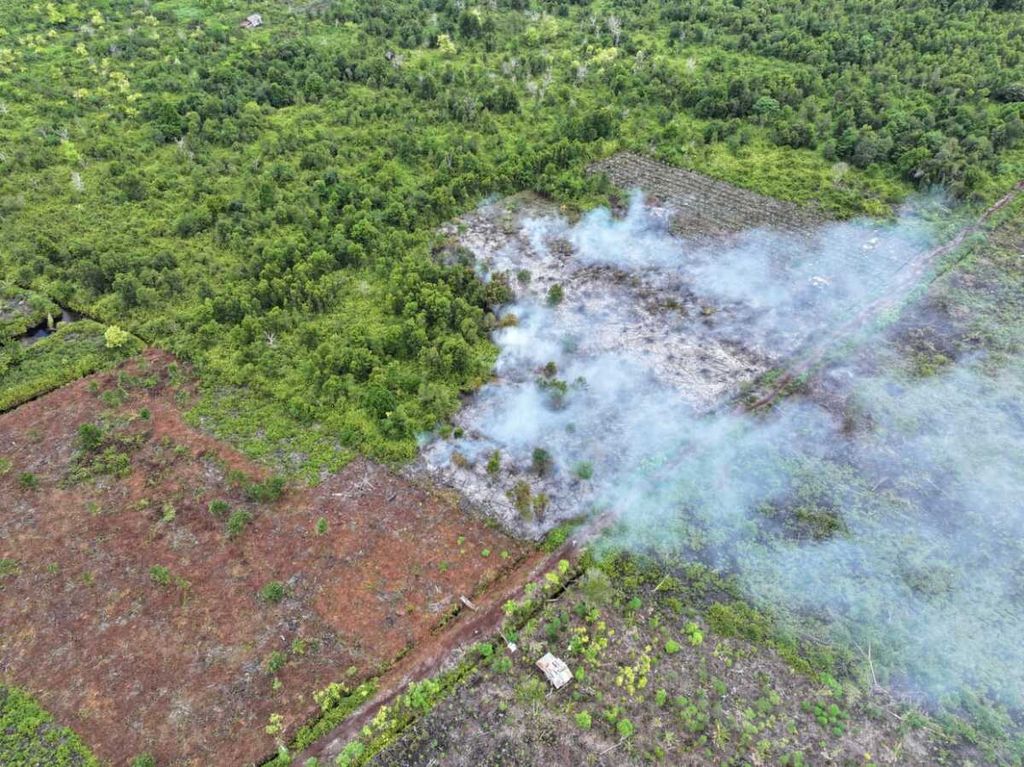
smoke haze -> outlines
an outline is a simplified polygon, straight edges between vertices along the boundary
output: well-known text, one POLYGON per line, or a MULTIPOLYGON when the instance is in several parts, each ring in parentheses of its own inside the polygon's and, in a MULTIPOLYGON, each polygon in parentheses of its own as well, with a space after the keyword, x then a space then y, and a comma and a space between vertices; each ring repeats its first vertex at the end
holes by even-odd
POLYGON ((934 244, 930 227, 911 211, 892 224, 861 222, 830 224, 809 235, 754 230, 714 243, 686 242, 670 235, 667 214, 636 199, 621 219, 601 209, 572 224, 556 216, 518 217, 513 228, 499 205, 470 216, 463 241, 491 273, 506 272, 518 283, 516 301, 506 309, 518 322, 497 332, 497 378, 469 402, 457 419, 461 437, 431 442, 423 450, 427 467, 512 526, 535 531, 594 510, 609 511, 621 521, 620 543, 651 546, 707 561, 737 575, 751 599, 806 629, 870 656, 879 680, 934 697, 976 690, 1019 705, 1024 681, 1024 563, 1024 451, 1024 367, 1014 359, 993 373, 979 355, 925 380, 903 376, 883 332, 847 345, 846 353, 858 361, 828 370, 829 403, 793 397, 762 416, 724 406, 741 385, 778 365, 891 289, 893 275, 916 254, 934 244), (557 283, 565 298, 554 306, 548 291, 557 283), (497 452, 501 466, 485 466, 497 452))

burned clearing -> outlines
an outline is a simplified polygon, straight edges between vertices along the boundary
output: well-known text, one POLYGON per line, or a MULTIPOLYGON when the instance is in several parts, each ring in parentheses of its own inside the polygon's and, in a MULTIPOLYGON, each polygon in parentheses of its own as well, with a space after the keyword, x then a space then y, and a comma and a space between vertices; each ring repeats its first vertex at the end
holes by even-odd
POLYGON ((743 599, 779 618, 789 630, 858 654, 850 664, 870 687, 884 687, 931 710, 973 712, 979 697, 992 702, 1006 730, 1019 726, 1021 679, 1020 651, 1004 640, 1020 634, 1024 618, 1013 595, 1019 593, 1019 499, 1024 475, 1006 446, 1021 444, 1019 412, 1019 320, 1013 317, 1019 268, 1019 185, 943 239, 929 222, 950 215, 940 202, 925 199, 890 222, 833 222, 812 233, 751 230, 709 244, 672 233, 672 210, 636 197, 627 210, 594 210, 575 222, 525 198, 487 206, 451 228, 453 256, 471 257, 492 283, 505 282, 514 299, 498 317, 496 377, 457 415, 453 432, 424 449, 426 470, 470 495, 512 528, 536 533, 568 518, 603 512, 623 523, 608 545, 702 563, 736 578, 743 599), (751 381, 776 392, 762 408, 750 408, 742 388, 751 381), (718 348, 748 365, 707 366, 700 352, 718 348), (929 332, 948 346, 919 337, 922 320, 945 325, 929 332), (949 444, 968 444, 967 453, 949 451, 949 444))
POLYGON ((5 679, 30 691, 64 724, 72 726, 101 759, 123 764, 140 752, 151 752, 161 764, 243 764, 274 753, 274 739, 263 731, 272 714, 280 714, 285 738, 318 710, 312 694, 335 682, 351 687, 375 675, 453 615, 463 595, 472 597, 514 565, 524 551, 522 545, 459 511, 447 498, 362 460, 311 489, 285 489, 257 465, 183 422, 182 409, 190 399, 189 385, 174 361, 163 353, 149 352, 117 370, 83 379, 0 417, 0 559, 4 563, 0 603, 0 669, 5 679))
MULTIPOLYGON (((810 222, 799 209, 680 170, 693 183, 688 211, 723 211, 713 190, 728 187, 737 207, 761 212, 752 218, 733 217, 734 226, 774 225, 729 233, 708 220, 695 222, 705 236, 682 236, 677 225, 680 201, 634 194, 628 207, 615 212, 599 208, 574 221, 536 196, 522 195, 483 206, 446 227, 449 259, 472 262, 509 301, 498 314, 495 339, 501 351, 493 379, 454 417, 454 438, 428 443, 421 461, 428 474, 458 490, 509 528, 533 536, 567 519, 633 500, 616 492, 635 467, 648 464, 655 444, 672 453, 681 424, 729 403, 740 391, 765 377, 888 290, 891 279, 907 261, 930 245, 930 231, 909 212, 893 225, 867 221, 827 223, 812 231, 796 224, 810 222)), ((625 154, 607 162, 634 165, 640 161, 625 154)))
MULTIPOLYGON (((601 390, 601 382, 633 388, 619 374, 627 369, 664 387, 681 409, 706 409, 767 370, 772 362, 768 356, 716 331, 725 315, 690 290, 680 277, 583 259, 572 227, 553 206, 527 194, 481 207, 446 228, 456 257, 467 252, 493 280, 507 284, 516 301, 503 312, 495 338, 502 349, 494 381, 468 401, 453 421, 466 438, 429 444, 422 455, 427 474, 458 491, 513 530, 532 536, 566 519, 587 513, 595 498, 587 467, 611 459, 617 449, 612 441, 595 439, 594 428, 605 429, 613 421, 580 414, 608 405, 621 414, 628 391, 620 392, 622 399, 601 390), (547 457, 565 453, 564 442, 590 445, 597 453, 557 463, 547 457), (539 408, 557 415, 554 423, 534 417, 539 408), (598 387, 598 402, 587 402, 592 385, 598 387)), ((652 232, 624 232, 638 250, 659 237, 671 215, 670 209, 639 203, 657 228, 652 232)))

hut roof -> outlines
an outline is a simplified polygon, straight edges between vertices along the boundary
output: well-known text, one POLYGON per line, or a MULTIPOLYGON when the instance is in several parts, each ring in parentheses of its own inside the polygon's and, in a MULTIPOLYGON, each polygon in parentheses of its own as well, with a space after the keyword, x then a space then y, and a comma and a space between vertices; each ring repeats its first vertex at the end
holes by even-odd
POLYGON ((551 684, 558 690, 573 679, 572 673, 565 662, 550 653, 546 653, 536 664, 539 669, 543 672, 551 684))

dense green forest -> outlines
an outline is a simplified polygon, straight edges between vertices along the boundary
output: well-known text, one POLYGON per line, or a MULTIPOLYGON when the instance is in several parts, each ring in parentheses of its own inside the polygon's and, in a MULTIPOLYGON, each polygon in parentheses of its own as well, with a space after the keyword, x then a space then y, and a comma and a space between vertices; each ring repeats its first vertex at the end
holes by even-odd
POLYGON ((413 456, 416 436, 456 409, 459 394, 486 378, 495 352, 487 337, 501 285, 483 286, 468 264, 443 264, 433 257, 437 225, 489 196, 531 188, 577 209, 602 200, 610 190, 585 172, 588 163, 621 148, 635 149, 840 216, 883 213, 914 189, 942 188, 968 202, 990 199, 1024 173, 1024 14, 1019 0, 876 2, 710 0, 702 3, 499 0, 347 0, 301 3, 166 0, 24 3, 0 0, 0 264, 3 278, 169 349, 196 365, 207 394, 194 416, 256 456, 313 475, 360 452, 396 461, 413 456), (253 11, 263 14, 263 26, 244 30, 239 23, 253 11))

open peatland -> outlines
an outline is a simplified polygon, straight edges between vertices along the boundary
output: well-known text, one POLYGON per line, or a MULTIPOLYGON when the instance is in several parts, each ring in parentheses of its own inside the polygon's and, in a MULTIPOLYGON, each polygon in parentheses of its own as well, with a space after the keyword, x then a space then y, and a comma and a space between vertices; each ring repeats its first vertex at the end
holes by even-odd
POLYGON ((166 765, 244 764, 275 752, 275 738, 263 730, 278 715, 278 736, 288 737, 319 711, 382 670, 458 611, 460 596, 473 597, 520 559, 522 545, 458 510, 451 501, 373 464, 358 460, 314 488, 289 488, 247 459, 183 422, 181 410, 193 397, 192 384, 181 367, 166 354, 151 351, 116 370, 88 377, 0 417, 0 559, 4 564, 0 609, 0 670, 5 680, 30 692, 63 724, 72 726, 100 759, 121 765, 144 751, 166 765), (338 684, 315 701, 312 694, 338 684))

